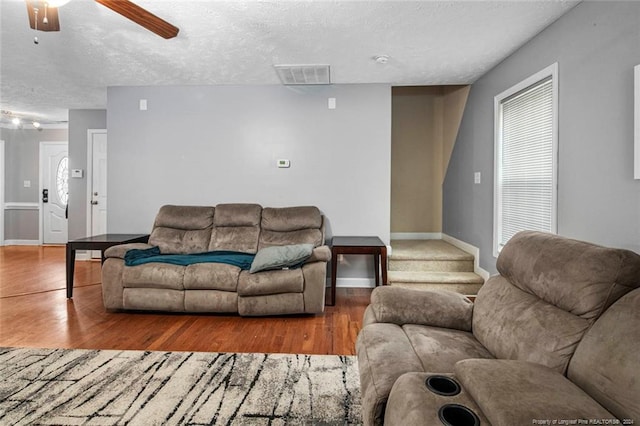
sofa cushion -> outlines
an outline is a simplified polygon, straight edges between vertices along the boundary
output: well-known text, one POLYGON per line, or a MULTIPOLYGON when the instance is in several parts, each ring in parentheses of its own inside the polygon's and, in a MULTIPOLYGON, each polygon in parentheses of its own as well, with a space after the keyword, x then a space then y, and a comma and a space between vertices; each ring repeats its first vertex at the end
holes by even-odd
POLYGON ((212 226, 215 208, 210 206, 194 206, 172 205, 165 205, 160 208, 154 222, 154 227, 161 227, 190 230, 194 230, 205 229, 212 226))
POLYGON ((256 253, 258 249, 258 243, 260 232, 260 225, 262 206, 255 204, 220 204, 216 206, 215 216, 213 220, 214 226, 211 235, 211 239, 208 247, 209 251, 226 250, 248 253, 256 253))
POLYGON ((459 330, 411 324, 402 325, 402 329, 407 336, 412 346, 413 350, 421 361, 423 371, 438 373, 451 373, 456 362, 467 358, 494 358, 469 332, 459 330))
POLYGON ((569 361, 577 345, 590 325, 588 320, 581 318, 554 306, 512 285, 502 276, 492 276, 483 286, 478 293, 475 303, 472 328, 474 336, 497 358, 528 361, 541 364, 564 374, 569 361))
POLYGON ((260 225, 262 211, 262 207, 257 204, 233 203, 226 204, 217 204, 213 222, 215 227, 246 226, 256 227, 260 225))
POLYGON ((138 288, 147 288, 184 290, 183 282, 185 267, 183 266, 161 263, 149 263, 144 265, 124 267, 123 274, 123 287, 138 288))
POLYGON ((640 420, 640 381, 637 376, 640 364, 640 288, 621 298, 604 313, 586 334, 578 346, 568 368, 567 377, 583 389, 618 418, 640 420))
POLYGON ((264 208, 262 212, 261 231, 259 244, 259 248, 267 247, 277 245, 302 244, 307 243, 316 246, 324 245, 323 218, 318 208, 310 206, 302 206, 300 207, 274 208, 264 208))
POLYGON ((163 311, 180 312, 184 312, 184 291, 168 289, 148 288, 125 288, 123 291, 123 305, 124 309, 163 311))
POLYGON ((310 257, 313 251, 313 244, 295 244, 297 245, 274 246, 262 248, 257 253, 253 261, 250 269, 250 273, 254 273, 267 270, 280 269, 300 266, 304 261, 310 257))
POLYGON ((505 246, 498 257, 496 266, 501 275, 517 288, 534 295, 546 302, 572 314, 593 321, 609 306, 624 294, 640 286, 640 255, 627 250, 609 248, 546 233, 526 231, 516 234, 505 246))
POLYGON ((184 206, 165 205, 161 207, 155 220, 153 229, 149 238, 149 245, 159 247, 162 253, 174 253, 178 254, 195 253, 207 251, 210 239, 214 213, 214 207, 184 206))
POLYGON ((238 311, 238 298, 237 293, 228 291, 210 290, 185 290, 184 295, 184 307, 186 312, 216 312, 221 313, 228 312, 230 313, 238 311))
POLYGON ((249 273, 246 271, 242 271, 239 277, 237 291, 240 296, 250 296, 289 293, 301 293, 304 288, 304 279, 302 269, 264 271, 254 274, 249 273))
POLYGON ((273 208, 264 208, 262 215, 262 228, 269 231, 286 232, 307 229, 319 229, 322 225, 322 217, 318 208, 313 206, 299 206, 297 207, 273 208))
POLYGON ((285 293, 287 294, 268 295, 260 296, 238 297, 238 311, 240 315, 247 316, 281 315, 292 314, 304 312, 304 302, 302 293, 285 293))
POLYGON ((536 424, 535 420, 566 420, 570 421, 580 419, 614 419, 613 415, 604 408, 577 386, 561 374, 538 364, 519 361, 470 359, 458 362, 455 367, 455 375, 462 386, 469 393, 492 425, 527 425, 536 424))
POLYGON ((185 268, 184 277, 184 288, 187 290, 219 290, 236 292, 238 281, 241 269, 232 265, 220 263, 200 263, 190 265, 185 268))

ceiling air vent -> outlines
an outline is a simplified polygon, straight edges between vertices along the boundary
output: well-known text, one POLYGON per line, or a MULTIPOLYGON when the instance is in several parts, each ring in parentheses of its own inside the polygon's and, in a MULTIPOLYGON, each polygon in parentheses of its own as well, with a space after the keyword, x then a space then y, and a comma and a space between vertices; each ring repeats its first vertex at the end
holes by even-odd
POLYGON ((330 84, 330 65, 274 65, 274 67, 283 85, 326 85, 330 84))

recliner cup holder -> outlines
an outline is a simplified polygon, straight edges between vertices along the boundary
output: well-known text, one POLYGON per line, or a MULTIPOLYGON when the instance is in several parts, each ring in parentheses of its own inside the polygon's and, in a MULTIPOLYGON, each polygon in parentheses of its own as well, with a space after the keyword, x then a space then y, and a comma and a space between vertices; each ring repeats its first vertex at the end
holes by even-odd
POLYGON ((443 425, 448 426, 480 426, 480 421, 477 415, 471 410, 463 405, 455 404, 445 404, 438 410, 438 416, 443 425))
POLYGON ((447 376, 439 375, 432 375, 427 378, 425 382, 428 389, 432 392, 442 396, 453 396, 459 394, 461 390, 460 385, 453 379, 447 376))

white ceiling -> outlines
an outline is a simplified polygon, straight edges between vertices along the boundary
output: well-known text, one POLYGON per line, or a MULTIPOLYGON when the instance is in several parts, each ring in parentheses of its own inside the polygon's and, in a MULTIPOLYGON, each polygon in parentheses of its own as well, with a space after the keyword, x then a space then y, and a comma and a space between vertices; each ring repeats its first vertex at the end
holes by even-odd
POLYGON ((572 0, 446 1, 195 1, 136 0, 138 4, 180 28, 177 39, 165 40, 91 0, 74 0, 59 9, 61 32, 38 32, 39 44, 32 42, 36 32, 29 28, 26 5, 23 0, 0 0, 1 30, 0 49, 0 106, 3 110, 42 121, 67 121, 68 109, 106 109, 106 87, 126 85, 223 85, 280 84, 273 64, 331 64, 331 83, 389 83, 394 85, 470 84, 578 3, 572 0), (390 59, 384 66, 372 60, 375 55, 388 55, 390 59))

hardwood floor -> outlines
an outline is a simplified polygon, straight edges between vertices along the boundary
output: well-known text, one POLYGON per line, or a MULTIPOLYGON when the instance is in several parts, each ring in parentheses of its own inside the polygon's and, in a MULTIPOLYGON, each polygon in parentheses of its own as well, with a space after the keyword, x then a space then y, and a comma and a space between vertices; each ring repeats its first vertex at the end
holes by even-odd
POLYGON ((0 248, 0 346, 29 347, 150 350, 327 354, 351 355, 355 353, 355 340, 362 324, 362 317, 372 289, 338 289, 336 306, 326 306, 324 315, 248 318, 231 315, 172 314, 140 312, 106 312, 102 304, 100 262, 76 261, 74 300, 67 300, 65 296, 65 249, 60 247, 9 246, 0 248))

